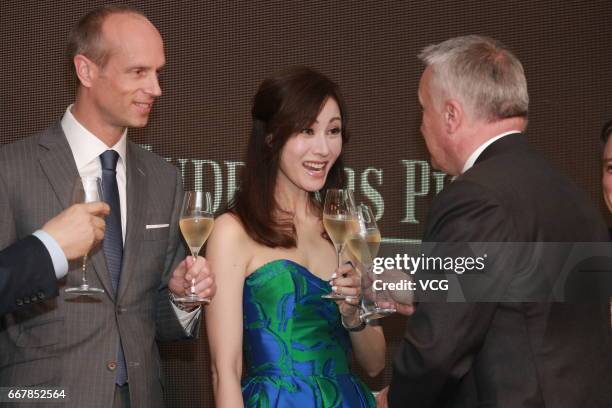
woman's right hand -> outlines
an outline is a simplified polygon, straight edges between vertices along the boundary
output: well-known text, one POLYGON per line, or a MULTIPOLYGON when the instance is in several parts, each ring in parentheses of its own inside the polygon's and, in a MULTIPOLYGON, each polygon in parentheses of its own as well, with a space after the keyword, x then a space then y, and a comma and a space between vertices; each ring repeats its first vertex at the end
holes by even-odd
POLYGON ((351 326, 360 324, 360 310, 361 286, 360 277, 350 263, 346 263, 339 268, 335 272, 330 283, 332 286, 332 292, 348 296, 346 299, 336 301, 345 324, 351 326))

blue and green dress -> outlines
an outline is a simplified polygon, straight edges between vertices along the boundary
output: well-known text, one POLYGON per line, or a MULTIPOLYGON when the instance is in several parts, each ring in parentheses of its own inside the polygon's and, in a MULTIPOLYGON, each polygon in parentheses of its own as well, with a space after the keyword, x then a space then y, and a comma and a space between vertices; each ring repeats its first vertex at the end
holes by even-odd
POLYGON ((243 298, 244 324, 243 340, 246 375, 241 383, 245 407, 278 407, 323 408, 342 407, 346 408, 375 407, 373 395, 365 384, 350 371, 350 356, 351 346, 348 334, 341 324, 339 311, 335 302, 323 299, 321 295, 330 292, 329 283, 315 276, 303 266, 288 260, 276 260, 263 265, 245 279, 243 298))

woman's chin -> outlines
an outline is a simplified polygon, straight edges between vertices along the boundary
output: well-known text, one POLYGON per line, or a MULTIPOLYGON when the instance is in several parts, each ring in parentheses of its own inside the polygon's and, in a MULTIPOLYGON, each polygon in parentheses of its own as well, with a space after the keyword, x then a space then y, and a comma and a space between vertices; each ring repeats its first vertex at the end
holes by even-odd
POLYGON ((302 183, 302 189, 310 193, 313 193, 321 190, 325 184, 325 178, 318 180, 309 180, 306 182, 302 183))

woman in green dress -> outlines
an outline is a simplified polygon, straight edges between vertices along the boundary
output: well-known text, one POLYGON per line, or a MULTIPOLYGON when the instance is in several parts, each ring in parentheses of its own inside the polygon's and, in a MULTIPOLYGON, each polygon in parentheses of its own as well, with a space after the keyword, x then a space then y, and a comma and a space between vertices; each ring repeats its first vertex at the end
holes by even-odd
POLYGON ((350 351, 368 374, 375 376, 384 368, 385 342, 381 327, 361 325, 357 298, 333 302, 320 296, 333 291, 358 298, 360 292, 359 278, 349 265, 337 269, 335 250, 322 225, 322 207, 315 193, 323 196, 328 188, 342 188, 344 180, 342 148, 348 139, 345 104, 335 83, 314 70, 303 67, 294 67, 270 77, 260 85, 252 106, 252 128, 238 191, 228 211, 217 219, 214 230, 208 242, 206 257, 217 277, 217 294, 206 312, 207 333, 211 351, 214 393, 217 407, 343 407, 347 408, 374 407, 375 402, 367 386, 351 372, 350 351))

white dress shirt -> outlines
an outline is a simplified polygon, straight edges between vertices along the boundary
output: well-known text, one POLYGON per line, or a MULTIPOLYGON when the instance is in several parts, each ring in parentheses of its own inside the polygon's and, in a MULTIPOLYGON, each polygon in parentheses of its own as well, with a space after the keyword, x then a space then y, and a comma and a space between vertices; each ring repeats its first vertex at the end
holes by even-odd
POLYGON ((81 177, 102 177, 102 171, 101 162, 99 156, 107 150, 115 150, 119 155, 119 159, 116 166, 117 180, 117 184, 120 204, 122 233, 123 243, 125 244, 127 211, 126 170, 127 128, 123 133, 120 140, 116 144, 110 148, 98 138, 77 121, 71 112, 72 105, 70 105, 61 121, 61 125, 73 154, 77 169, 81 177))
POLYGON ((518 130, 513 130, 511 131, 505 132, 492 138, 488 140, 477 148, 468 158, 463 167, 462 174, 464 173, 473 166, 478 158, 485 149, 490 145, 496 141, 508 135, 522 132, 518 130))
MULTIPOLYGON (((109 149, 103 142, 81 125, 71 113, 72 104, 70 105, 61 121, 61 125, 70 147, 80 176, 93 176, 101 178, 102 172, 99 155, 109 149)), ((110 149, 118 151, 119 157, 117 165, 117 180, 120 199, 122 234, 123 241, 125 244, 126 222, 126 168, 125 164, 126 148, 126 130, 117 144, 110 149)), ((58 243, 48 234, 40 229, 33 233, 45 246, 51 257, 57 279, 63 278, 68 273, 68 262, 58 243)))
POLYGON ((68 272, 69 266, 67 259, 62 249, 55 239, 49 234, 41 229, 34 232, 32 235, 38 238, 43 244, 47 250, 51 258, 56 278, 59 279, 63 278, 68 272))

